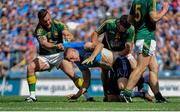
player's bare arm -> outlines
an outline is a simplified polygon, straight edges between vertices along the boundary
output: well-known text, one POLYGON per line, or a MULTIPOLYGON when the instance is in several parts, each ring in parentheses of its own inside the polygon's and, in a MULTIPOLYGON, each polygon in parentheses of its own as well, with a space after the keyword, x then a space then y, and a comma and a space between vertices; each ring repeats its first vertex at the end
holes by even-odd
POLYGON ((123 51, 113 52, 114 55, 122 56, 125 56, 131 53, 133 47, 133 43, 127 42, 125 45, 125 49, 121 50, 123 51))
POLYGON ((72 94, 67 97, 70 99, 77 99, 83 94, 86 92, 87 92, 87 90, 90 84, 90 70, 88 69, 82 71, 83 77, 83 81, 84 79, 82 87, 76 94, 72 94))
POLYGON ((48 42, 46 37, 45 36, 41 36, 39 39, 40 43, 42 47, 48 50, 54 49, 54 48, 62 50, 64 49, 63 45, 61 43, 57 44, 52 43, 48 42))
POLYGON ((91 40, 93 44, 94 43, 97 44, 98 42, 98 33, 95 31, 94 31, 91 36, 91 40))
MULTIPOLYGON (((154 9, 155 10, 150 12, 150 17, 152 21, 157 22, 158 21, 167 13, 169 6, 168 2, 164 2, 163 4, 163 8, 162 9, 159 13, 154 9)), ((153 0, 153 2, 156 2, 156 0, 153 0)))
MULTIPOLYGON (((89 44, 93 47, 92 48, 94 47, 94 50, 90 57, 83 61, 82 64, 85 64, 92 63, 95 58, 98 54, 99 53, 101 52, 104 46, 102 43, 98 42, 97 44, 91 43, 86 43, 89 44)), ((87 46, 86 44, 85 47, 87 46)), ((88 47, 90 47, 89 45, 88 47)))

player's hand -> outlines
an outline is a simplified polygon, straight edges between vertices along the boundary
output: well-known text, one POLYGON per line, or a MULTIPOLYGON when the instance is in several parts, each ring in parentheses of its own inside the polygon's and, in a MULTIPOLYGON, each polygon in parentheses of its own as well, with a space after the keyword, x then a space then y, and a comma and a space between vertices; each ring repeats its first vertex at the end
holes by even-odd
POLYGON ((82 62, 82 64, 89 64, 89 63, 93 64, 94 59, 95 58, 91 56, 89 57, 82 62))
POLYGON ((168 2, 164 2, 163 5, 163 10, 165 10, 167 12, 169 8, 169 3, 168 2))
POLYGON ((120 52, 113 52, 113 60, 115 60, 120 56, 119 53, 120 52))
POLYGON ((64 48, 63 44, 60 43, 56 45, 57 49, 62 50, 64 50, 64 48))
POLYGON ((78 98, 76 95, 77 94, 71 94, 67 96, 68 100, 73 99, 74 100, 78 98))

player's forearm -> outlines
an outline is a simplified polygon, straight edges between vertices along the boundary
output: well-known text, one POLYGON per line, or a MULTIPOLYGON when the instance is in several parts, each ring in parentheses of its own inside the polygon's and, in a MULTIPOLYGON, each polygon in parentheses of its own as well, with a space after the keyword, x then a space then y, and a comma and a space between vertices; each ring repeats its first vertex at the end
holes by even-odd
POLYGON ((118 53, 120 56, 125 56, 129 54, 130 53, 132 52, 128 49, 125 49, 121 51, 118 53))
POLYGON ((41 44, 42 47, 47 50, 51 50, 57 48, 57 44, 46 42, 45 42, 41 44))
POLYGON ((98 55, 98 52, 99 54, 102 50, 104 46, 102 43, 97 43, 97 45, 96 45, 94 50, 91 56, 94 58, 98 55))
POLYGON ((98 33, 97 32, 93 32, 91 36, 91 39, 92 43, 98 43, 98 33))
POLYGON ((154 23, 155 22, 159 21, 166 13, 168 11, 163 10, 159 13, 155 11, 153 11, 150 13, 151 19, 154 23))
POLYGON ((124 49, 118 53, 120 54, 118 55, 125 56, 131 53, 133 47, 133 43, 128 43, 130 42, 126 43, 125 48, 126 49, 124 49))

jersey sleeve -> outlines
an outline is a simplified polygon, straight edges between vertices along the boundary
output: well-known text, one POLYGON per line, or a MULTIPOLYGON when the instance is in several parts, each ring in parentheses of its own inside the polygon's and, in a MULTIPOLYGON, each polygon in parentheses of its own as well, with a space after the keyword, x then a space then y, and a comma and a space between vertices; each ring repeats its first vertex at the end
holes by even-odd
POLYGON ((127 42, 132 43, 134 43, 135 31, 133 26, 132 26, 128 29, 128 33, 127 42))
POLYGON ((149 12, 154 11, 156 11, 156 0, 149 0, 148 5, 148 10, 149 12))
POLYGON ((100 27, 96 29, 96 32, 100 35, 105 32, 106 32, 107 28, 106 30, 107 23, 108 25, 108 20, 104 21, 106 22, 103 22, 102 26, 101 24, 100 27))
POLYGON ((37 28, 35 32, 35 35, 38 40, 42 37, 45 36, 46 36, 46 34, 43 28, 37 28))

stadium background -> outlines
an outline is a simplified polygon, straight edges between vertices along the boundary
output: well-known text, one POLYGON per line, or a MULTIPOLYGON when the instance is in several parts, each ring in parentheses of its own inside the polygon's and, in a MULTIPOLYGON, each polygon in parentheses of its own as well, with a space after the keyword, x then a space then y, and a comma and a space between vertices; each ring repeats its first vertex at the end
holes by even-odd
MULTIPOLYGON (((26 80, 26 69, 27 65, 33 58, 37 50, 38 46, 37 40, 33 37, 33 32, 38 22, 37 15, 38 10, 42 8, 47 8, 51 11, 52 18, 58 19, 67 24, 77 41, 86 41, 90 40, 90 35, 105 19, 115 17, 119 17, 123 14, 128 14, 130 6, 132 0, 1 0, 0 3, 0 78, 0 89, 1 95, 28 95, 28 88, 26 80)), ((159 65, 159 69, 160 87, 163 95, 168 96, 180 96, 180 27, 180 0, 170 0, 170 5, 168 14, 160 21, 158 22, 157 27, 156 36, 158 48, 157 57, 159 65)), ((37 95, 66 95, 70 93, 73 93, 78 90, 76 89, 71 80, 69 80, 63 72, 58 70, 52 70, 51 72, 47 72, 37 73, 38 78, 37 87, 37 95)), ((101 96, 103 93, 100 78, 100 68, 91 69, 92 79, 91 86, 89 90, 91 95, 96 96, 101 96)), ((160 10, 162 6, 161 4, 162 0, 157 1, 157 10, 160 10)), ((76 73, 80 75, 81 74, 76 68, 76 73)), ((148 71, 144 74, 147 75, 148 71)))

